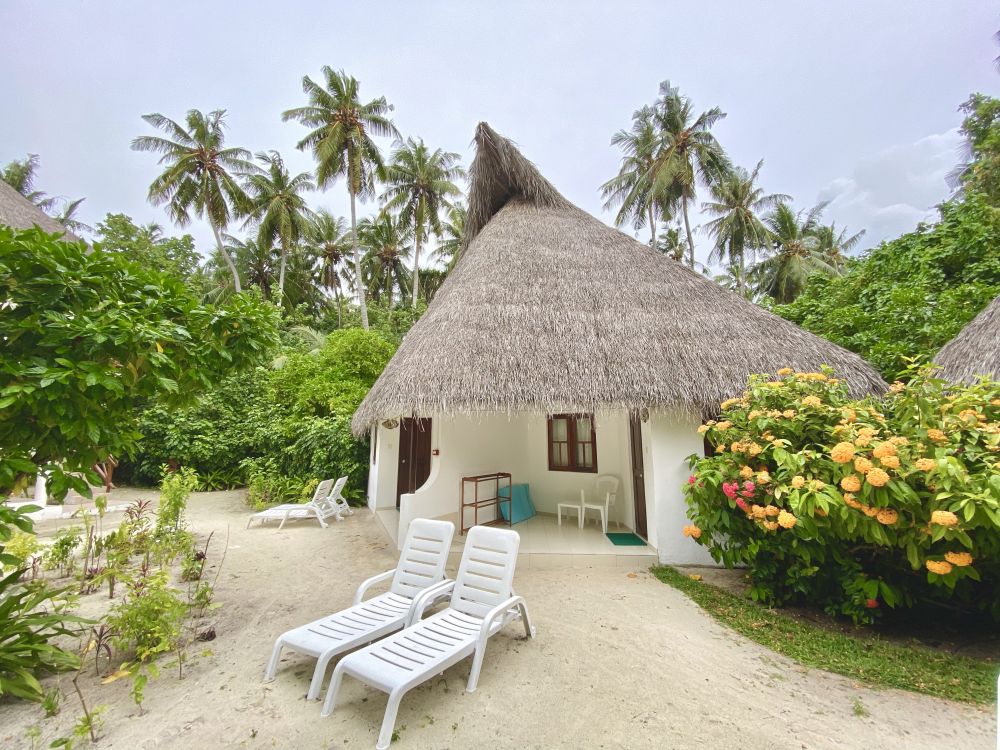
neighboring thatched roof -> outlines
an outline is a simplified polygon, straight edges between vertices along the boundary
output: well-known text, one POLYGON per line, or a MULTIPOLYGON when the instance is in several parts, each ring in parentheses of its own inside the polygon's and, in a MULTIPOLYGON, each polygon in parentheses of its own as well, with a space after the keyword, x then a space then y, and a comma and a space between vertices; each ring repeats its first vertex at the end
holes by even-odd
POLYGON ((979 375, 986 375, 993 379, 1000 379, 1000 296, 998 296, 975 318, 962 329, 957 336, 940 349, 933 361, 942 367, 937 376, 956 383, 960 382, 973 383, 979 375))
POLYGON ((460 413, 538 411, 589 411, 602 408, 683 407, 711 413, 723 399, 744 392, 749 373, 772 373, 785 366, 812 371, 829 364, 857 395, 885 389, 879 374, 861 358, 774 315, 596 219, 568 202, 510 142, 482 123, 476 133, 477 154, 472 165, 466 245, 458 263, 355 413, 352 427, 359 434, 379 420, 403 416, 460 413))
POLYGON ((5 225, 18 229, 27 229, 37 226, 46 232, 63 234, 65 240, 78 242, 79 238, 41 210, 4 181, 0 179, 0 225, 5 225))

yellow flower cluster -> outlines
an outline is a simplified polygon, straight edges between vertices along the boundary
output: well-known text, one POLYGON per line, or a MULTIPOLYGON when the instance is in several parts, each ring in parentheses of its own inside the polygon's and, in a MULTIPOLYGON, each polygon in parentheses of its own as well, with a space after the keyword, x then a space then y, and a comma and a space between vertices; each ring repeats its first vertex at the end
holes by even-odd
POLYGON ((766 515, 766 511, 765 507, 758 504, 753 504, 750 509, 753 517, 758 520, 763 520, 766 515))
POLYGON ((947 561, 956 567, 966 567, 972 565, 973 559, 970 553, 962 551, 964 552, 946 552, 944 556, 947 561))
POLYGON ((746 465, 741 467, 740 474, 743 479, 749 479, 755 474, 752 468, 746 465))
POLYGON ((802 405, 812 407, 818 407, 822 405, 822 401, 818 397, 814 395, 809 395, 802 399, 802 405))
POLYGON ((891 469, 899 469, 900 465, 900 460, 898 456, 892 455, 894 456, 887 456, 881 459, 881 463, 883 467, 891 469))
POLYGON ((773 521, 764 521, 762 524, 764 528, 765 528, 769 531, 776 531, 779 527, 777 522, 773 521))
POLYGON ((759 410, 750 410, 747 415, 748 419, 755 419, 761 416, 763 412, 759 410))
POLYGON ((872 437, 865 435, 859 435, 855 440, 856 445, 859 447, 866 447, 871 443, 872 437))
POLYGON ((852 492, 858 492, 861 488, 861 482, 858 476, 852 474, 847 476, 842 479, 840 485, 845 491, 852 492))
POLYGON ((808 381, 818 381, 820 382, 825 381, 828 379, 826 375, 822 373, 810 372, 812 373, 796 373, 796 377, 801 380, 808 381))
POLYGON ((863 457, 859 457, 854 460, 854 469, 860 473, 865 474, 873 468, 873 463, 867 458, 863 457))
POLYGON ((851 493, 848 492, 843 495, 844 501, 846 505, 855 509, 860 509, 864 506, 854 498, 856 497, 851 493))
POLYGON ((704 434, 710 429, 709 425, 706 424, 704 425, 699 426, 698 430, 697 430, 699 434, 704 434))
POLYGON ((766 516, 771 517, 777 516, 782 512, 777 506, 769 505, 764 508, 766 516))
POLYGON ((895 381, 890 387, 890 391, 894 393, 899 393, 906 389, 906 384, 900 381, 895 381))
POLYGON ((890 442, 882 442, 875 447, 872 453, 875 458, 881 459, 888 456, 893 456, 897 455, 897 449, 895 445, 890 442))
POLYGON ((698 526, 694 525, 685 525, 682 530, 685 537, 690 537, 694 539, 700 538, 702 534, 702 530, 698 526))
POLYGON ((825 488, 825 483, 820 480, 813 480, 810 484, 810 488, 814 491, 819 491, 825 488))
POLYGON ((800 489, 804 486, 805 482, 805 478, 801 475, 797 475, 792 478, 791 482, 791 486, 796 489, 800 489))
POLYGON ((947 575, 953 570, 952 565, 946 561, 939 561, 927 560, 925 564, 928 570, 939 575, 947 575))
POLYGON ((721 431, 724 431, 728 429, 732 426, 732 422, 727 420, 722 420, 724 421, 720 421, 716 424, 716 428, 721 431))
POLYGON ((875 507, 866 505, 862 505, 861 509, 867 517, 873 518, 878 515, 880 509, 875 507))
POLYGON ((883 508, 878 510, 876 517, 877 521, 881 524, 889 526, 893 525, 899 520, 899 515, 896 510, 889 508, 883 508))
POLYGON ((921 458, 916 460, 915 464, 917 469, 926 472, 932 471, 936 467, 936 463, 933 459, 927 458, 921 458))
POLYGON ((797 523, 797 518, 792 514, 787 511, 783 510, 778 515, 778 523, 782 528, 789 529, 793 528, 797 523))
POLYGON ((909 440, 905 437, 901 436, 894 436, 889 439, 889 442, 897 446, 904 446, 909 444, 909 440))
POLYGON ((889 475, 882 469, 876 467, 871 469, 866 475, 866 481, 874 487, 881 487, 886 485, 889 481, 889 475))
POLYGON ((763 450, 761 446, 755 443, 749 443, 746 447, 746 453, 752 457, 759 455, 763 450))
POLYGON ((789 375, 793 372, 792 368, 784 367, 777 370, 776 374, 780 377, 784 377, 789 375))
POLYGON ((757 484, 766 484, 770 483, 771 479, 769 472, 766 470, 761 470, 757 475, 757 484))
POLYGON ((950 511, 938 510, 931 513, 931 524, 939 525, 947 527, 954 527, 958 525, 959 520, 956 514, 950 511))
POLYGON ((928 439, 929 439, 935 442, 942 442, 946 440, 946 436, 942 430, 934 428, 930 428, 927 432, 928 439))
POLYGON ((782 412, 782 416, 787 419, 793 419, 797 414, 796 410, 791 409, 787 409, 782 412))
POLYGON ((859 429, 858 434, 865 437, 870 438, 874 437, 878 432, 873 428, 865 426, 859 429))
POLYGON ((730 407, 740 403, 741 400, 738 398, 731 398, 721 402, 720 407, 723 411, 730 407))
POLYGON ((837 463, 847 463, 851 461, 855 453, 855 446, 849 442, 840 442, 833 447, 830 454, 833 461, 837 463))
POLYGON ((985 416, 980 414, 972 409, 964 409, 959 414, 959 418, 966 421, 974 421, 985 420, 985 416))
POLYGON ((843 418, 846 422, 851 423, 855 422, 857 419, 857 415, 854 409, 847 408, 842 411, 843 418))

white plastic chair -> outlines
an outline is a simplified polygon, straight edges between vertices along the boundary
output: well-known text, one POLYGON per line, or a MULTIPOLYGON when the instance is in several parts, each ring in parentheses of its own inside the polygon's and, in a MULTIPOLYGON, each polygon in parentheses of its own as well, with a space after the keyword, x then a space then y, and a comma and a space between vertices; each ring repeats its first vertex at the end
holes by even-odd
POLYGON ((514 593, 512 586, 520 538, 516 531, 476 526, 469 531, 456 581, 448 581, 427 590, 414 601, 410 627, 342 658, 336 666, 321 714, 327 716, 332 713, 343 676, 348 674, 371 686, 388 693, 389 697, 376 748, 382 750, 389 748, 399 706, 403 695, 417 685, 474 653, 474 658, 467 686, 468 693, 476 690, 488 638, 501 630, 508 623, 521 618, 527 637, 534 637, 536 630, 531 625, 525 601, 514 593), (422 621, 423 611, 435 597, 451 592, 451 601, 448 608, 422 621))
POLYGON ((265 675, 265 681, 274 680, 282 650, 288 649, 315 657, 317 661, 307 695, 308 700, 317 700, 330 662, 338 654, 371 642, 403 627, 409 622, 415 597, 444 580, 444 571, 454 532, 454 525, 449 522, 426 519, 415 519, 410 524, 401 554, 396 568, 365 580, 357 589, 352 607, 286 632, 277 639, 265 675), (392 582, 388 592, 362 603, 363 596, 369 587, 391 578, 392 582))
MULTIPOLYGON (((577 522, 578 528, 583 528, 583 524, 584 508, 581 499, 581 503, 561 503, 557 504, 557 525, 562 526, 562 516, 564 511, 574 511, 577 516, 577 522)), ((581 492, 581 498, 582 498, 582 490, 581 492)))
POLYGON ((323 480, 317 487, 313 497, 308 503, 291 503, 275 506, 253 514, 248 520, 247 529, 255 520, 262 524, 269 520, 280 520, 279 529, 283 527, 288 520, 298 520, 315 518, 323 529, 327 527, 326 519, 334 516, 338 521, 342 520, 343 511, 338 503, 331 500, 331 496, 340 496, 343 488, 347 481, 346 476, 336 480, 323 480))
POLYGON ((595 482, 596 492, 596 502, 588 502, 585 491, 581 490, 581 514, 584 520, 582 526, 586 521, 586 514, 588 510, 598 513, 603 531, 606 535, 610 516, 611 506, 615 506, 620 481, 616 475, 604 474, 597 477, 595 482))
POLYGON ((354 511, 349 505, 343 495, 343 490, 349 477, 345 476, 339 479, 336 484, 330 492, 328 498, 330 503, 334 505, 337 511, 336 519, 341 522, 343 514, 353 515, 354 511))

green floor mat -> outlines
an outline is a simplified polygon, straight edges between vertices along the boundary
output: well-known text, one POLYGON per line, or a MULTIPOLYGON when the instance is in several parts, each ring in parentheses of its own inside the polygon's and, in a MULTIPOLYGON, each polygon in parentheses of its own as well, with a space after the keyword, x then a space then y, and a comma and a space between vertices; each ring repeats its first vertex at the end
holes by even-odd
POLYGON ((646 546, 646 542, 635 534, 630 532, 622 532, 616 533, 610 532, 605 534, 614 546, 646 546))

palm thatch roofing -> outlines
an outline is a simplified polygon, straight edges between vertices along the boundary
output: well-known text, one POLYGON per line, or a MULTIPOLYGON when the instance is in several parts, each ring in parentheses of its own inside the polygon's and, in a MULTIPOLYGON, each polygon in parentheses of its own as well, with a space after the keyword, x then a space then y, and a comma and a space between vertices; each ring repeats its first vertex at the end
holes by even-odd
POLYGON ((885 389, 879 374, 861 358, 782 319, 609 226, 567 201, 511 143, 481 122, 475 136, 477 152, 471 168, 467 231, 460 259, 354 415, 352 426, 358 435, 380 420, 414 415, 538 411, 547 413, 592 411, 607 408, 681 408, 713 412, 721 400, 743 393, 750 373, 773 373, 783 366, 812 371, 828 364, 857 396, 885 389))
POLYGON ((5 182, 0 179, 0 225, 4 225, 19 229, 28 229, 37 226, 45 232, 62 234, 67 241, 79 241, 77 237, 5 182))
POLYGON ((942 368, 936 375, 955 383, 963 382, 971 384, 980 376, 984 375, 994 379, 1000 379, 1000 296, 998 296, 975 318, 962 329, 957 336, 940 349, 933 361, 942 368))

